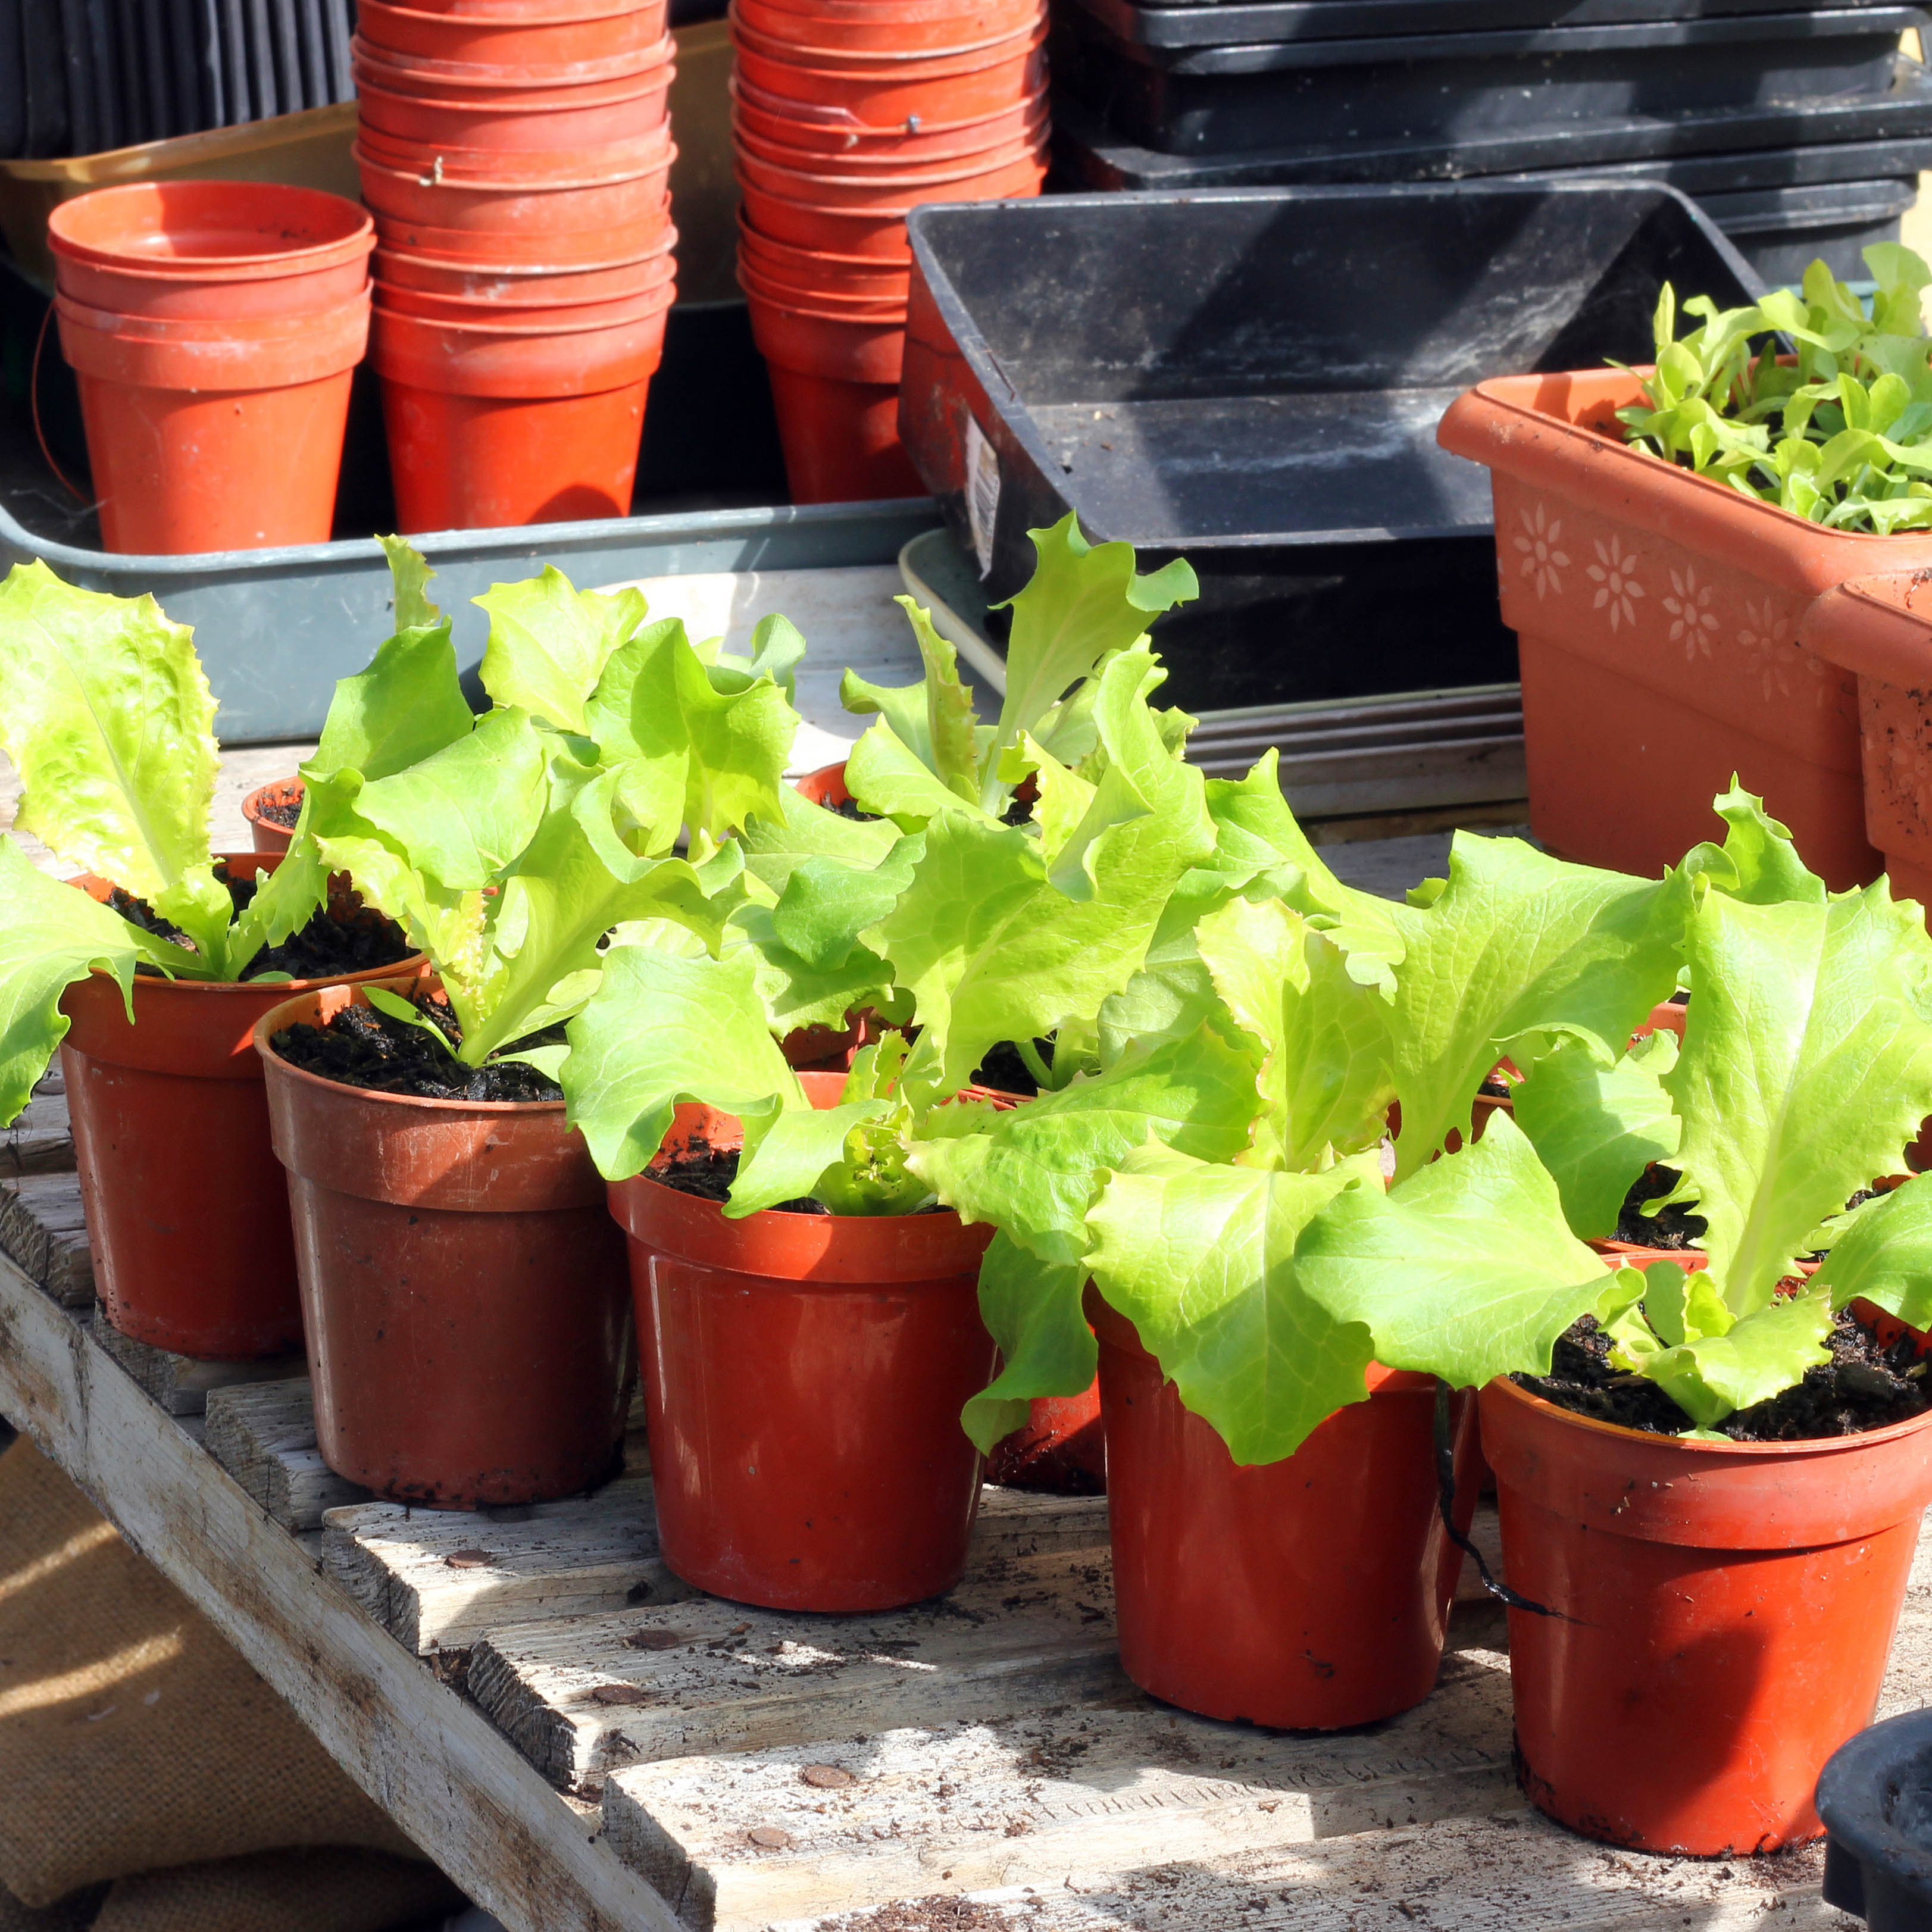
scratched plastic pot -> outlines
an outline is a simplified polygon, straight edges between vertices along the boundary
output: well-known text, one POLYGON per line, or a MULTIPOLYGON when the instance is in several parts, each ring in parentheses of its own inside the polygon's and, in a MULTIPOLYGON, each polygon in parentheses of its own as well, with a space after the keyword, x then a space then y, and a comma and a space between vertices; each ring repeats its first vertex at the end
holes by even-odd
MULTIPOLYGON (((773 1608, 849 1612, 884 1610, 944 1592, 962 1574, 979 1493, 980 1460, 958 1425, 960 1408, 990 1376, 994 1349, 978 1315, 976 1270, 991 1229, 963 1226, 952 1213, 859 1218, 770 1211, 728 1220, 718 1204, 676 1190, 646 1174, 610 1186, 610 1210, 628 1234, 639 1332, 650 1337, 643 1372, 662 1554, 676 1574, 715 1595, 773 1608)), ((666 1150, 673 1154, 697 1132, 728 1148, 742 1132, 733 1117, 689 1106, 680 1109, 666 1150)), ((844 1076, 820 1072, 800 1075, 815 1106, 834 1104, 844 1076)))
MULTIPOLYGON (((1128 1676, 1151 1694, 1204 1716, 1287 1728, 1330 1730, 1372 1722, 1410 1708, 1429 1696, 1437 1676, 1462 1556, 1440 1520, 1433 1448, 1434 1378, 1371 1366, 1369 1398, 1328 1417, 1290 1458, 1264 1467, 1238 1467, 1210 1425, 1186 1408, 1130 1324, 1089 1289, 1085 1306, 1097 1337, 1121 1660, 1128 1676)), ((1465 1390, 1452 1403, 1458 1526, 1466 1532, 1477 1496, 1475 1401, 1465 1390)))
POLYGON ((1812 1789, 1826 1758, 1872 1718, 1932 1480, 1932 1414, 1858 1436, 1778 1442, 1684 1442, 1585 1419, 1500 1379, 1480 1393, 1482 1440, 1496 1475, 1505 1566, 1510 1588, 1560 1616, 1510 1612, 1510 1652, 1520 1781, 1538 1808, 1586 1836, 1649 1852, 1714 1856, 1766 1852, 1821 1834, 1812 1789))
POLYGON ((383 58, 401 56, 502 68, 527 65, 541 68, 606 59, 647 49, 662 39, 667 10, 663 0, 603 9, 580 4, 497 16, 399 6, 382 0, 358 0, 357 26, 362 42, 383 58))
MULTIPOLYGON (((113 978, 99 971, 68 989, 61 1005, 70 1024, 61 1054, 98 1294, 107 1321, 133 1339, 181 1354, 206 1359, 251 1360, 283 1355, 301 1347, 302 1329, 286 1189, 269 1144, 268 1106, 251 1035, 261 1016, 290 998, 292 982, 218 984, 136 976, 133 1025, 113 978)), ((273 870, 276 856, 250 853, 222 854, 236 877, 273 870)), ((422 964, 419 957, 353 978, 394 982, 412 977, 422 964)), ((74 882, 99 901, 107 898, 110 882, 86 874, 74 882)))
POLYGON ((268 854, 280 854, 286 851, 292 839, 293 825, 266 814, 265 806, 300 808, 304 791, 303 782, 298 777, 268 783, 248 794, 242 801, 242 813, 250 828, 255 852, 268 854))
POLYGON ((531 1503, 571 1494, 611 1474, 622 1446, 633 1347, 623 1247, 581 1136, 566 1124, 564 1102, 454 1102, 359 1090, 296 1068, 274 1052, 273 1036, 295 1023, 321 1024, 362 994, 332 986, 285 1000, 256 1023, 252 1045, 266 1078, 274 1154, 286 1171, 319 1448, 335 1472, 392 1500, 446 1509, 531 1503))

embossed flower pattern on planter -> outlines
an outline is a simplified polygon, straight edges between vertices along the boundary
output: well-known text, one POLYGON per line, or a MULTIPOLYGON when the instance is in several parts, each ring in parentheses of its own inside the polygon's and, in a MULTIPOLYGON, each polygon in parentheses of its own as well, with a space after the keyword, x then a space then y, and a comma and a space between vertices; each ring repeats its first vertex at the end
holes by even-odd
POLYGON ((1636 574, 1636 559, 1622 547, 1620 538, 1613 533, 1606 542, 1601 539, 1592 540, 1599 562, 1587 566, 1586 574, 1598 586, 1592 601, 1592 608, 1608 610, 1611 629, 1614 633, 1623 623, 1635 626, 1635 604, 1646 594, 1636 574))
POLYGON ((1684 570, 1670 569, 1671 593, 1662 599, 1664 610, 1672 616, 1668 640, 1683 644, 1687 660, 1694 663, 1700 655, 1708 659, 1711 656, 1712 640, 1720 626, 1718 615, 1710 608, 1714 589, 1708 583, 1700 583, 1695 566, 1687 566, 1684 570))
POLYGON ((1932 753, 1923 743, 1894 735, 1889 749, 1892 785, 1895 797, 1910 800, 1922 823, 1932 821, 1932 753))
MULTIPOLYGON (((1736 639, 1743 654, 1747 676, 1758 681, 1762 697, 1768 702, 1774 693, 1788 696, 1792 690, 1787 670, 1793 653, 1795 621, 1790 615, 1779 610, 1768 598, 1762 603, 1746 602, 1747 624, 1738 631, 1736 639)), ((1820 682, 1818 702, 1822 704, 1822 662, 1812 658, 1820 682)))
POLYGON ((1563 586, 1559 572, 1570 567, 1570 558, 1559 548, 1562 519, 1547 520, 1545 506, 1540 502, 1533 508, 1520 512, 1525 531, 1514 537, 1515 548, 1520 554, 1520 574, 1533 581, 1539 602, 1548 594, 1561 596, 1563 586))

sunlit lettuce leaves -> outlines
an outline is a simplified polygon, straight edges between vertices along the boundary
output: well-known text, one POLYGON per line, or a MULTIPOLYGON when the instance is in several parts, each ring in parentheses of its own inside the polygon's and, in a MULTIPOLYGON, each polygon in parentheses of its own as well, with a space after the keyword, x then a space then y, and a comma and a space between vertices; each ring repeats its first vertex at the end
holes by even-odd
POLYGON ((1582 1240, 1608 1239, 1614 1234, 1628 1191, 1652 1163, 1669 1161, 1678 1151, 1682 1128, 1660 1078, 1676 1062, 1676 1035, 1661 1029, 1640 1041, 1627 1055, 1605 1068, 1580 1040, 1562 1035, 1540 1054, 1520 1055, 1528 1061, 1525 1078, 1512 1088, 1514 1118, 1557 1184, 1570 1228, 1582 1240))
POLYGON ((869 800, 868 766, 878 764, 878 782, 901 801, 892 809, 916 812, 922 794, 908 790, 915 775, 890 761, 889 737, 944 790, 974 806, 980 803, 979 757, 972 694, 958 676, 955 647, 934 630, 928 612, 905 596, 896 598, 913 628, 925 672, 920 682, 909 687, 880 687, 847 670, 842 681, 841 700, 846 709, 856 713, 878 712, 882 722, 855 747, 856 773, 848 772, 848 784, 854 796, 869 800))
POLYGON ((186 626, 170 622, 151 596, 125 599, 66 584, 40 561, 15 565, 0 586, 0 740, 24 788, 16 824, 62 857, 140 897, 188 932, 205 960, 226 974, 232 902, 213 873, 208 826, 219 756, 212 728, 215 705, 186 626))
POLYGON ((1663 1082, 1684 1125, 1676 1162, 1684 1177, 1677 1198, 1694 1200, 1708 1228, 1702 1244, 1727 1306, 1740 1318, 1768 1306, 1815 1228, 1876 1177, 1898 1171, 1901 1151, 1932 1108, 1932 946, 1917 906, 1892 901, 1885 880, 1819 904, 1791 899, 1760 906, 1712 891, 1697 908, 1686 936, 1694 985, 1681 1055, 1663 1082))
POLYGON ((1098 1352, 1094 1334, 1082 1312, 1082 1294, 1089 1274, 1084 1263, 1051 1264, 1013 1240, 1003 1228, 996 1231, 982 1259, 979 1276, 979 1302, 982 1322, 1000 1346, 1000 1371, 988 1388, 968 1400, 960 1420, 966 1433, 983 1453, 989 1453, 1000 1439, 1026 1424, 1032 1399, 1082 1394, 1093 1384, 1098 1352))
POLYGON ((193 976, 196 964, 191 956, 140 929, 78 889, 37 870, 10 837, 0 839, 0 1125, 10 1124, 22 1110, 69 1027, 59 1004, 68 986, 97 968, 113 975, 130 1008, 135 967, 143 962, 165 964, 193 976))
POLYGON ((1606 1066, 1624 1051, 1632 1030, 1675 986, 1684 928, 1695 889, 1691 876, 1679 870, 1657 883, 1551 859, 1515 838, 1484 839, 1459 833, 1452 848, 1448 881, 1430 904, 1390 907, 1405 948, 1390 1005, 1396 1090, 1402 1116, 1396 1147, 1398 1178, 1414 1174, 1442 1150, 1450 1131, 1468 1138, 1474 1096, 1483 1079, 1516 1042, 1532 1034, 1567 1032, 1581 1040, 1606 1066))
POLYGON ((480 669, 481 681, 495 705, 518 708, 566 730, 584 734, 589 731, 585 707, 614 652, 634 635, 646 620, 648 604, 641 591, 630 587, 611 593, 578 591, 559 569, 548 566, 538 577, 513 584, 498 584, 472 601, 490 617, 489 634, 480 669))
POLYGON ((1375 1155, 1360 1155, 1321 1172, 1293 1173, 1205 1162, 1156 1145, 1136 1150, 1106 1180, 1088 1220, 1092 1244, 1087 1259, 1097 1288, 1110 1305, 1130 1320, 1186 1406, 1216 1429, 1238 1465, 1268 1464, 1290 1455, 1336 1408, 1366 1398, 1365 1371, 1376 1352, 1370 1328, 1308 1292, 1298 1247, 1318 1214, 1339 1200, 1382 1196, 1382 1174, 1375 1155))

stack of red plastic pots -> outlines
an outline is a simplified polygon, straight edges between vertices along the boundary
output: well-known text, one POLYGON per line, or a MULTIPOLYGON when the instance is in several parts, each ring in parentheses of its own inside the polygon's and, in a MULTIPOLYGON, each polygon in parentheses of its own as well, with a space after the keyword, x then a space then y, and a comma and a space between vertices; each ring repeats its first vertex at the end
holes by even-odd
POLYGON ((664 0, 361 0, 355 59, 360 119, 356 158, 378 233, 372 359, 381 379, 399 528, 404 532, 518 525, 628 513, 649 380, 658 366, 675 279, 667 177, 673 157, 666 98, 674 71, 664 0))
POLYGON ((1036 195, 1044 178, 1046 134, 1044 0, 734 0, 735 149, 742 189, 740 268, 756 339, 768 364, 794 500, 811 502, 921 494, 924 489, 898 439, 897 401, 910 269, 904 218, 914 205, 1036 195))
POLYGON ((68 201, 49 216, 60 344, 78 380, 92 478, 105 547, 119 554, 173 554, 326 542, 330 535, 352 373, 364 354, 369 329, 370 220, 345 198, 296 186, 237 182, 127 183, 68 201))

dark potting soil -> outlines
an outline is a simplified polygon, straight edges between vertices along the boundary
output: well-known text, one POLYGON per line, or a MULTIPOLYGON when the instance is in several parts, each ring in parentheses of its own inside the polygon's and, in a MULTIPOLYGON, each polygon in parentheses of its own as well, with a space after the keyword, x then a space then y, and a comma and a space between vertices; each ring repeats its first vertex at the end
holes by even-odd
MULTIPOLYGON (((293 980, 332 980, 396 963, 410 955, 411 949, 400 927, 373 913, 361 912, 344 918, 325 907, 283 944, 259 950, 239 976, 244 982, 269 974, 284 974, 293 980)), ((191 951, 193 945, 180 928, 158 914, 146 902, 116 886, 106 904, 128 922, 191 951)), ((227 888, 238 915, 252 902, 258 887, 254 878, 231 878, 218 861, 215 875, 227 888)), ((160 977, 158 968, 143 964, 136 972, 160 977)))
MULTIPOLYGON (((1932 1405, 1926 1386, 1927 1364, 1919 1360, 1909 1334, 1883 1345, 1873 1328, 1846 1310, 1840 1311, 1827 1341, 1832 1360, 1808 1370, 1802 1382, 1768 1400, 1736 1412, 1717 1426, 1720 1432, 1739 1442, 1792 1441, 1853 1435, 1912 1418, 1932 1405)), ((1592 1316, 1585 1316, 1557 1341, 1550 1376, 1515 1376, 1518 1385, 1570 1412, 1646 1432, 1674 1435, 1691 1426, 1690 1418, 1654 1382, 1615 1370, 1609 1362, 1610 1340, 1592 1316)))
MULTIPOLYGON (((991 1050, 972 1076, 972 1084, 1027 1096, 1036 1096, 1040 1090, 1036 1078, 1022 1058, 1015 1045, 1004 1042, 991 1050)), ((1053 1042, 1043 1037, 1032 1042, 1043 1064, 1051 1070, 1053 1064, 1053 1042)))
POLYGON ((262 820, 292 830, 299 821, 303 802, 302 794, 298 792, 262 800, 256 807, 257 816, 262 820))
POLYGON ((1706 1234, 1708 1223, 1685 1203, 1672 1204, 1651 1217, 1641 1212, 1644 1203, 1672 1191, 1680 1178, 1677 1170, 1653 1163, 1628 1192, 1613 1236, 1618 1242, 1668 1250, 1692 1248, 1706 1234))
POLYGON ((855 800, 848 798, 836 802, 826 800, 820 800, 821 808, 853 821, 862 823, 877 822, 881 815, 866 812, 860 807, 855 800))
MULTIPOLYGON (((684 1148, 648 1169, 650 1178, 673 1189, 712 1202, 723 1204, 736 1176, 740 1160, 740 1149, 716 1147, 700 1134, 694 1133, 684 1148)), ((832 1211, 815 1198, 804 1197, 778 1203, 769 1211, 827 1216, 832 1211)), ((945 1211, 936 1202, 916 1211, 922 1214, 945 1211)))
MULTIPOLYGON (((346 1007, 326 1025, 297 1024, 274 1035, 272 1043, 280 1058, 303 1070, 346 1085, 375 1091, 440 1100, 502 1102, 552 1102, 562 1098, 561 1087, 534 1067, 493 1060, 477 1068, 465 1066, 427 1030, 365 1006, 346 1007)), ((421 994, 413 1004, 459 1042, 462 1030, 444 995, 421 994)), ((564 1029, 560 1024, 515 1042, 514 1050, 562 1042, 564 1029)))

